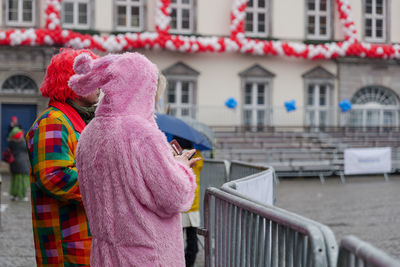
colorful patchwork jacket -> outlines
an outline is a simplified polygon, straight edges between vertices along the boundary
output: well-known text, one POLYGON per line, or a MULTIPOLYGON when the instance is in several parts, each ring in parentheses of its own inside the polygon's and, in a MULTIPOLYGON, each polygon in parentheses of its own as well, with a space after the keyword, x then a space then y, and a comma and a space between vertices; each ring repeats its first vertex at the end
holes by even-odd
POLYGON ((26 135, 27 144, 31 166, 30 178, 31 186, 32 216, 37 266, 90 266, 91 236, 87 219, 82 202, 77 180, 77 171, 75 163, 77 142, 85 124, 79 115, 70 105, 58 102, 51 102, 48 107, 37 119, 26 135))

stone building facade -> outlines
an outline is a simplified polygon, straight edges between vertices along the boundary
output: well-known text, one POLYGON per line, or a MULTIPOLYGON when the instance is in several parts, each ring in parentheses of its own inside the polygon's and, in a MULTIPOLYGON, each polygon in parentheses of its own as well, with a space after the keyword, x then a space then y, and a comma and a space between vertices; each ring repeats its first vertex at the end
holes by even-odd
MULTIPOLYGON (((175 116, 190 116, 212 126, 232 126, 324 127, 331 126, 399 126, 400 89, 399 64, 395 59, 367 59, 362 53, 355 57, 341 57, 334 59, 319 59, 315 60, 285 56, 260 55, 238 51, 220 53, 214 52, 195 53, 171 48, 160 49, 156 46, 143 45, 139 48, 127 50, 141 52, 154 62, 167 77, 169 84, 163 99, 164 109, 169 108, 175 116), (339 109, 339 103, 348 98, 354 106, 350 112, 344 113, 339 109), (295 99, 297 110, 287 113, 284 103, 295 99), (230 109, 224 104, 228 98, 235 98, 238 104, 236 108, 230 109)), ((44 45, 22 45, 16 36, 9 45, 3 45, 8 36, 5 32, 11 29, 40 28, 57 29, 58 25, 62 28, 94 36, 99 40, 104 36, 103 46, 107 52, 123 52, 123 46, 115 39, 137 33, 150 36, 158 31, 163 22, 160 18, 160 0, 11 0, 1 0, 0 11, 0 91, 2 141, 3 147, 8 123, 13 113, 27 118, 26 126, 47 104, 38 91, 47 65, 51 57, 58 49, 51 38, 45 38, 44 45), (58 16, 46 11, 50 4, 56 7, 58 16)), ((290 42, 302 45, 335 44, 347 38, 340 21, 342 8, 338 8, 339 3, 348 2, 352 8, 348 11, 354 21, 354 37, 366 46, 376 44, 400 44, 400 16, 396 15, 400 8, 400 0, 301 0, 249 0, 244 12, 243 25, 245 36, 263 41, 290 42)), ((240 0, 172 0, 169 9, 169 32, 184 38, 209 38, 210 42, 214 39, 232 35, 232 20, 233 8, 240 0)), ((62 45, 76 47, 88 45, 84 41, 71 40, 62 45)))

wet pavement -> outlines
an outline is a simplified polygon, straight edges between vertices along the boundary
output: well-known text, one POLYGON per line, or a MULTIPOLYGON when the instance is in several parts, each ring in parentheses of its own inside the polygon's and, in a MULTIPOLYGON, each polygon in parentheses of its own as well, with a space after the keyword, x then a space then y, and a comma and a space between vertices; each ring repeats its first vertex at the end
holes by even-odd
MULTIPOLYGON (((9 182, 9 174, 2 174, 1 196, 0 217, 1 226, 0 233, 0 267, 29 267, 36 266, 34 250, 31 215, 31 206, 30 202, 22 201, 11 201, 8 194, 9 182)), ((199 252, 196 263, 196 267, 204 266, 204 252, 201 238, 201 242, 199 245, 199 252)))
POLYGON ((2 174, 3 180, 1 187, 1 205, 0 212, 1 218, 0 241, 0 266, 5 267, 20 267, 36 266, 35 261, 31 214, 31 206, 29 201, 11 201, 8 194, 9 184, 9 175, 2 174))
POLYGON ((363 240, 370 243, 390 255, 400 260, 400 176, 390 176, 390 181, 386 183, 382 175, 381 176, 359 177, 347 177, 347 183, 343 185, 338 177, 327 178, 326 184, 322 184, 318 179, 285 179, 277 186, 276 195, 277 196, 276 205, 287 210, 291 211, 320 222, 329 226, 335 234, 338 244, 341 238, 347 235, 354 235, 363 240))
MULTIPOLYGON (((328 225, 333 231, 338 241, 345 235, 352 234, 370 243, 396 258, 400 260, 400 176, 391 176, 387 183, 381 175, 376 177, 353 177, 347 179, 347 183, 343 185, 337 177, 327 179, 326 184, 321 184, 319 180, 314 178, 306 179, 283 179, 276 188, 277 206, 313 219, 328 225)), ((0 267, 26 267, 35 266, 30 203, 21 201, 10 201, 7 193, 8 189, 9 175, 3 175, 0 213, 1 217, 0 246, 0 267)), ((204 266, 204 253, 200 245, 196 267, 204 266)))

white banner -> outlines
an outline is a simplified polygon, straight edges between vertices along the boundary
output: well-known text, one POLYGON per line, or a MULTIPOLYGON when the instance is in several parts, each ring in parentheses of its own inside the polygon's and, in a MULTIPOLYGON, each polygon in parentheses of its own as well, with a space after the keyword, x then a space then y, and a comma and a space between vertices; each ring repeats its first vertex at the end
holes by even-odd
POLYGON ((234 181, 236 185, 236 190, 240 193, 249 198, 255 200, 264 204, 273 205, 274 203, 274 185, 273 172, 270 171, 260 176, 254 178, 241 180, 242 181, 234 181))
POLYGON ((381 148, 357 148, 345 149, 344 154, 344 175, 359 174, 370 174, 387 173, 391 172, 391 147, 383 147, 381 148))

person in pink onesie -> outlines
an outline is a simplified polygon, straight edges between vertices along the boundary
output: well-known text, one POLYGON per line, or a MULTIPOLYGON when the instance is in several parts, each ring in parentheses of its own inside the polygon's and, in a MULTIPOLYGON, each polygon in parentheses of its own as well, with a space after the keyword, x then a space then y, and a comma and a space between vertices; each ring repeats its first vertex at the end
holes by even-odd
POLYGON ((159 130, 155 120, 155 97, 157 88, 158 68, 140 53, 125 53, 120 55, 108 55, 96 60, 85 54, 80 55, 75 59, 74 66, 75 75, 69 80, 70 87, 79 95, 88 95, 101 86, 104 96, 97 108, 95 117, 87 126, 79 138, 76 161, 78 172, 78 180, 92 235, 91 266, 141 266, 163 266, 174 267, 185 266, 183 238, 180 213, 188 210, 193 202, 196 179, 190 167, 197 159, 188 160, 191 151, 175 158, 164 134, 159 130))

